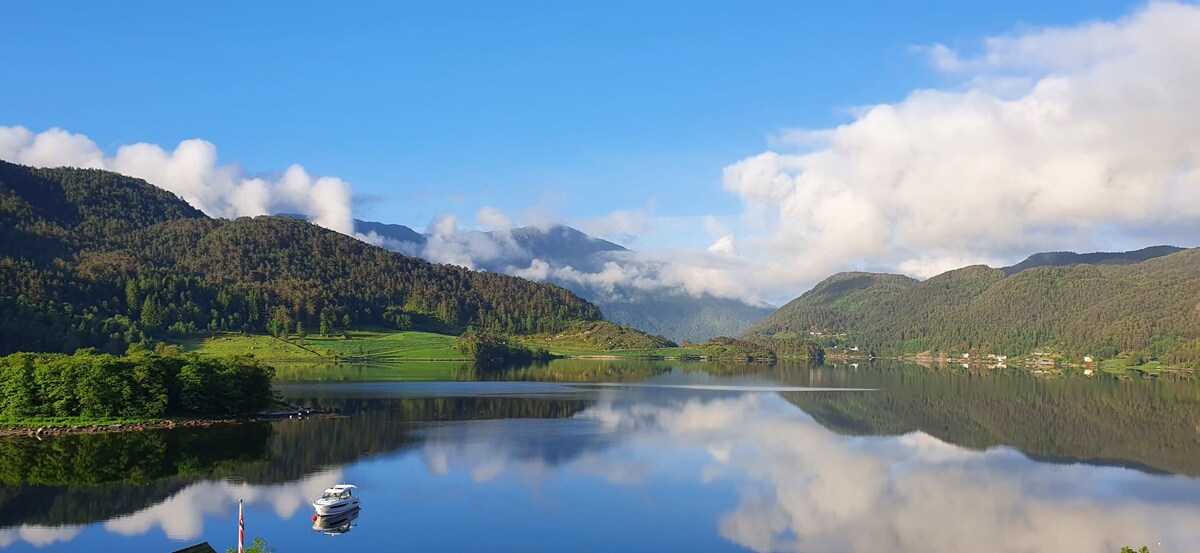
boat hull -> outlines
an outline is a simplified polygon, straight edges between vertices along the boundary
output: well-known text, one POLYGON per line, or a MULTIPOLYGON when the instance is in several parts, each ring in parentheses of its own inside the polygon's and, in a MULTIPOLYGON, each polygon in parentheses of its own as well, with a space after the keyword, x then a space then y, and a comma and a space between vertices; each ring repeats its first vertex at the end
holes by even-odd
POLYGON ((360 501, 356 498, 352 499, 329 503, 315 502, 312 505, 315 511, 318 516, 330 516, 343 514, 360 507, 360 501))

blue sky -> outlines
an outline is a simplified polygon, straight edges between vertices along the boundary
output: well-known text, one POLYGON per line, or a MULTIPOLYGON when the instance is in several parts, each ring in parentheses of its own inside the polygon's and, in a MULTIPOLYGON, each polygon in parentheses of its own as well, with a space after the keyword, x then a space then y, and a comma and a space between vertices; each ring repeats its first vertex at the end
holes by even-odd
POLYGON ((1020 2, 573 2, 325 4, 125 2, 114 5, 46 2, 7 6, 3 48, 7 81, 0 88, 0 158, 27 164, 103 167, 141 177, 179 194, 211 215, 229 217, 286 211, 306 213, 317 224, 393 248, 352 228, 351 217, 404 224, 440 235, 419 256, 472 268, 504 247, 461 238, 462 229, 562 222, 640 250, 637 262, 586 275, 533 265, 509 271, 532 279, 563 278, 756 300, 785 301, 836 270, 880 270, 925 277, 974 263, 1004 266, 1037 251, 1133 249, 1155 244, 1200 245, 1200 111, 1193 106, 1200 75, 1200 6, 1193 2, 1020 2))
POLYGON ((846 121, 847 107, 900 100, 911 89, 938 84, 941 79, 910 46, 939 43, 971 49, 984 37, 1025 25, 1057 25, 1127 13, 1130 2, 936 2, 488 2, 368 3, 344 6, 327 3, 211 2, 34 2, 7 5, 6 28, 1 35, 8 84, 0 87, 0 124, 41 130, 55 126, 87 135, 108 151, 133 141, 171 145, 195 136, 216 143, 223 161, 239 161, 251 172, 276 171, 297 162, 313 173, 344 178, 361 198, 379 200, 355 211, 361 217, 424 227, 439 210, 471 214, 482 205, 496 206, 518 219, 525 208, 542 201, 568 219, 652 206, 658 216, 733 215, 740 209, 721 188, 721 167, 765 149, 768 137, 786 127, 823 127, 846 121))

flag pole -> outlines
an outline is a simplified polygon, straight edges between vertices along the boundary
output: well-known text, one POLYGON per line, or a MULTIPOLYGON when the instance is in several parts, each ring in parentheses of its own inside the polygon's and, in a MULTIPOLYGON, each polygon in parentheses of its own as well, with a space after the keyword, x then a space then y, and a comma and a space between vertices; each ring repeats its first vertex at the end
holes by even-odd
POLYGON ((239 508, 238 531, 238 540, 237 553, 244 553, 244 526, 243 503, 241 499, 239 499, 239 508))

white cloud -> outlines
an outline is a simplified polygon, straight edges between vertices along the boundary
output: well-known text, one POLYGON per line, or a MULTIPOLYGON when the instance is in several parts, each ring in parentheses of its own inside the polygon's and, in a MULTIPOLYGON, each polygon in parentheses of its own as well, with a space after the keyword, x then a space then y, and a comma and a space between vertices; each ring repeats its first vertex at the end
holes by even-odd
POLYGON ((730 234, 719 237, 712 245, 710 245, 706 250, 711 253, 732 256, 736 256, 737 255, 734 235, 730 234))
POLYGON ((211 216, 229 218, 284 212, 300 212, 317 224, 345 234, 353 234, 351 203, 352 190, 349 184, 335 177, 313 177, 299 165, 291 165, 279 176, 253 176, 234 163, 219 164, 215 144, 199 139, 184 140, 170 152, 157 145, 144 143, 121 146, 113 156, 108 156, 88 137, 55 128, 36 134, 22 127, 0 127, 0 158, 17 163, 41 167, 69 166, 105 169, 140 178, 179 195, 195 207, 211 216))
POLYGON ((489 230, 498 231, 502 231, 511 229, 515 226, 511 219, 506 216, 503 212, 496 208, 488 206, 485 206, 479 210, 475 217, 477 221, 489 230))
POLYGON ((464 231, 459 229, 457 216, 449 213, 441 213, 431 222, 426 231, 427 240, 420 253, 421 257, 437 263, 444 263, 457 265, 470 269, 475 269, 485 264, 505 259, 528 256, 526 252, 511 239, 511 234, 506 231, 499 231, 489 234, 477 231, 464 231))
POLYGON ((656 233, 658 229, 652 214, 641 210, 620 210, 604 216, 584 218, 573 221, 574 225, 584 232, 594 236, 616 241, 624 245, 633 245, 644 235, 656 233))
POLYGON ((1113 226, 1133 232, 1150 226, 1192 228, 1200 218, 1200 114, 1193 94, 1200 82, 1200 6, 1157 2, 1122 20, 1036 30, 986 40, 978 56, 964 56, 939 44, 927 49, 934 66, 963 79, 951 90, 916 90, 901 102, 865 107, 854 121, 834 128, 791 131, 778 143, 804 146, 790 153, 769 151, 740 161, 725 169, 724 187, 745 202, 748 217, 766 217, 769 229, 755 253, 763 268, 750 275, 752 284, 766 290, 810 285, 817 276, 866 264, 891 266, 921 277, 976 261, 1000 263, 1034 251, 1067 247, 1104 248, 1113 226))

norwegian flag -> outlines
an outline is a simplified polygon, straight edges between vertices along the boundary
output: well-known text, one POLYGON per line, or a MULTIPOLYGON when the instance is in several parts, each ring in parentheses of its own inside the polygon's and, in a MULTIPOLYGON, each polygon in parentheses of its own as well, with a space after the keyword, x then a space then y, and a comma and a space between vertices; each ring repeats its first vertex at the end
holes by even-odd
POLYGON ((239 500, 239 508, 238 531, 238 545, 237 549, 238 553, 244 553, 244 517, 242 500, 239 500))

